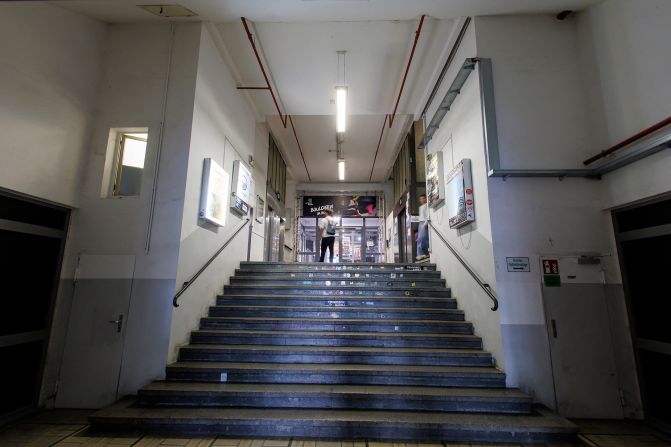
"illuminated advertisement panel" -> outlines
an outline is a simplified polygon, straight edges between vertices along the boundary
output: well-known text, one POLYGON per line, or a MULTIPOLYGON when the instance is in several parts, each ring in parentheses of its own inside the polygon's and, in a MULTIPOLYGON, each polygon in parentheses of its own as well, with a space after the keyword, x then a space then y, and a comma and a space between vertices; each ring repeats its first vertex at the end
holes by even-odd
POLYGON ((446 180, 446 199, 447 203, 449 224, 450 228, 458 228, 475 221, 475 217, 471 168, 471 163, 469 159, 462 159, 448 174, 446 180))
POLYGON ((252 184, 252 177, 251 172, 247 166, 239 160, 235 160, 233 165, 232 192, 233 199, 232 197, 231 209, 239 214, 245 215, 248 213, 249 207, 252 184))
POLYGON ((443 163, 442 152, 437 152, 426 155, 426 190, 427 200, 429 207, 434 208, 443 203, 445 198, 443 182, 443 163))
POLYGON ((205 158, 204 163, 203 174, 199 212, 199 218, 203 219, 220 226, 224 226, 226 222, 226 216, 228 212, 228 203, 230 192, 230 176, 223 168, 210 158, 205 158))

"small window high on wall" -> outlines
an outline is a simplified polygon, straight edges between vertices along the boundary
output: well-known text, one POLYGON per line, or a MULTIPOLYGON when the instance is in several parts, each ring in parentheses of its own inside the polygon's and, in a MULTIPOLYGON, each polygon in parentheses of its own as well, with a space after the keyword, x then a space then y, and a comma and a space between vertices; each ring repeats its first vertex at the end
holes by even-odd
POLYGON ((148 128, 133 128, 131 129, 110 129, 101 196, 106 197, 125 197, 140 196, 141 187, 145 164, 147 150, 148 128))
POLYGON ((140 194, 141 183, 144 166, 147 143, 147 133, 123 133, 120 137, 119 149, 117 166, 113 192, 113 196, 132 196, 140 194))

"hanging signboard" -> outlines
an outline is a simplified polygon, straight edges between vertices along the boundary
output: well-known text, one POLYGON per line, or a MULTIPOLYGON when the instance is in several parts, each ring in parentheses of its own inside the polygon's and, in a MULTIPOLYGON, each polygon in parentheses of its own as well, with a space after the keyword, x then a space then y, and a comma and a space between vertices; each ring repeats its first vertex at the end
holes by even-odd
POLYGON ((429 207, 434 208, 443 203, 445 199, 444 185, 443 180, 443 154, 442 151, 433 153, 427 155, 426 160, 426 183, 427 199, 429 207))
POLYGON ((224 226, 226 222, 226 218, 228 210, 229 187, 229 175, 223 168, 210 158, 205 158, 204 163, 199 212, 199 217, 220 226, 224 226))
POLYGON ((345 217, 378 217, 377 202, 377 196, 343 195, 337 195, 335 196, 303 196, 303 217, 316 217, 324 215, 324 209, 331 209, 334 215, 345 217))
POLYGON ((469 159, 463 159, 447 174, 446 185, 446 197, 448 210, 449 228, 458 228, 475 221, 473 190, 471 172, 471 163, 469 159))
POLYGON ((231 205, 231 209, 237 213, 243 215, 247 215, 249 209, 249 205, 251 190, 251 173, 248 167, 239 160, 235 160, 233 164, 232 193, 233 199, 231 205))

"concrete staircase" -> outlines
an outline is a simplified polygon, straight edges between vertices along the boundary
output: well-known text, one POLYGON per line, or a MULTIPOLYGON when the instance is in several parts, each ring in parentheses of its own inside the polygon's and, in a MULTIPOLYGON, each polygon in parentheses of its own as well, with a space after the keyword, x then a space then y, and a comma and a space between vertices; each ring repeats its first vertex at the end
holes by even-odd
POLYGON ((402 439, 445 441, 539 443, 570 441, 575 437, 576 426, 544 409, 533 406, 531 398, 518 390, 505 388, 505 378, 463 314, 433 264, 305 264, 244 262, 191 336, 191 344, 180 349, 179 361, 166 367, 166 380, 148 384, 135 399, 126 399, 91 416, 93 428, 118 431, 135 430, 175 435, 211 435, 245 437, 270 437, 402 439))

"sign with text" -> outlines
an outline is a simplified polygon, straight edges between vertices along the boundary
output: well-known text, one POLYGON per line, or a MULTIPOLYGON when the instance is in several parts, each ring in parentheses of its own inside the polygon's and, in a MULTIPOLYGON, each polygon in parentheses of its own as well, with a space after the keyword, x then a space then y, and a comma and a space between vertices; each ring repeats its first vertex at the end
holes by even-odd
POLYGON ((558 260, 554 259, 543 259, 542 263, 543 265, 543 274, 548 275, 558 275, 559 273, 559 265, 558 260))
POLYGON ((238 213, 244 215, 248 214, 252 182, 252 176, 248 167, 239 160, 235 160, 233 166, 232 191, 233 199, 231 204, 231 208, 238 213))
POLYGON ((507 272, 530 272, 530 263, 528 257, 506 257, 507 265, 507 272))
POLYGON ((331 209, 334 215, 344 217, 378 217, 377 202, 377 196, 343 195, 336 195, 334 196, 303 196, 303 217, 319 217, 324 216, 324 209, 331 209))
POLYGON ((459 228, 472 222, 475 221, 475 212, 470 159, 462 159, 448 174, 446 180, 446 197, 448 212, 449 227, 453 229, 459 228))
POLYGON ((542 259, 543 279, 544 285, 547 287, 561 287, 561 278, 559 272, 559 261, 556 259, 542 259))

